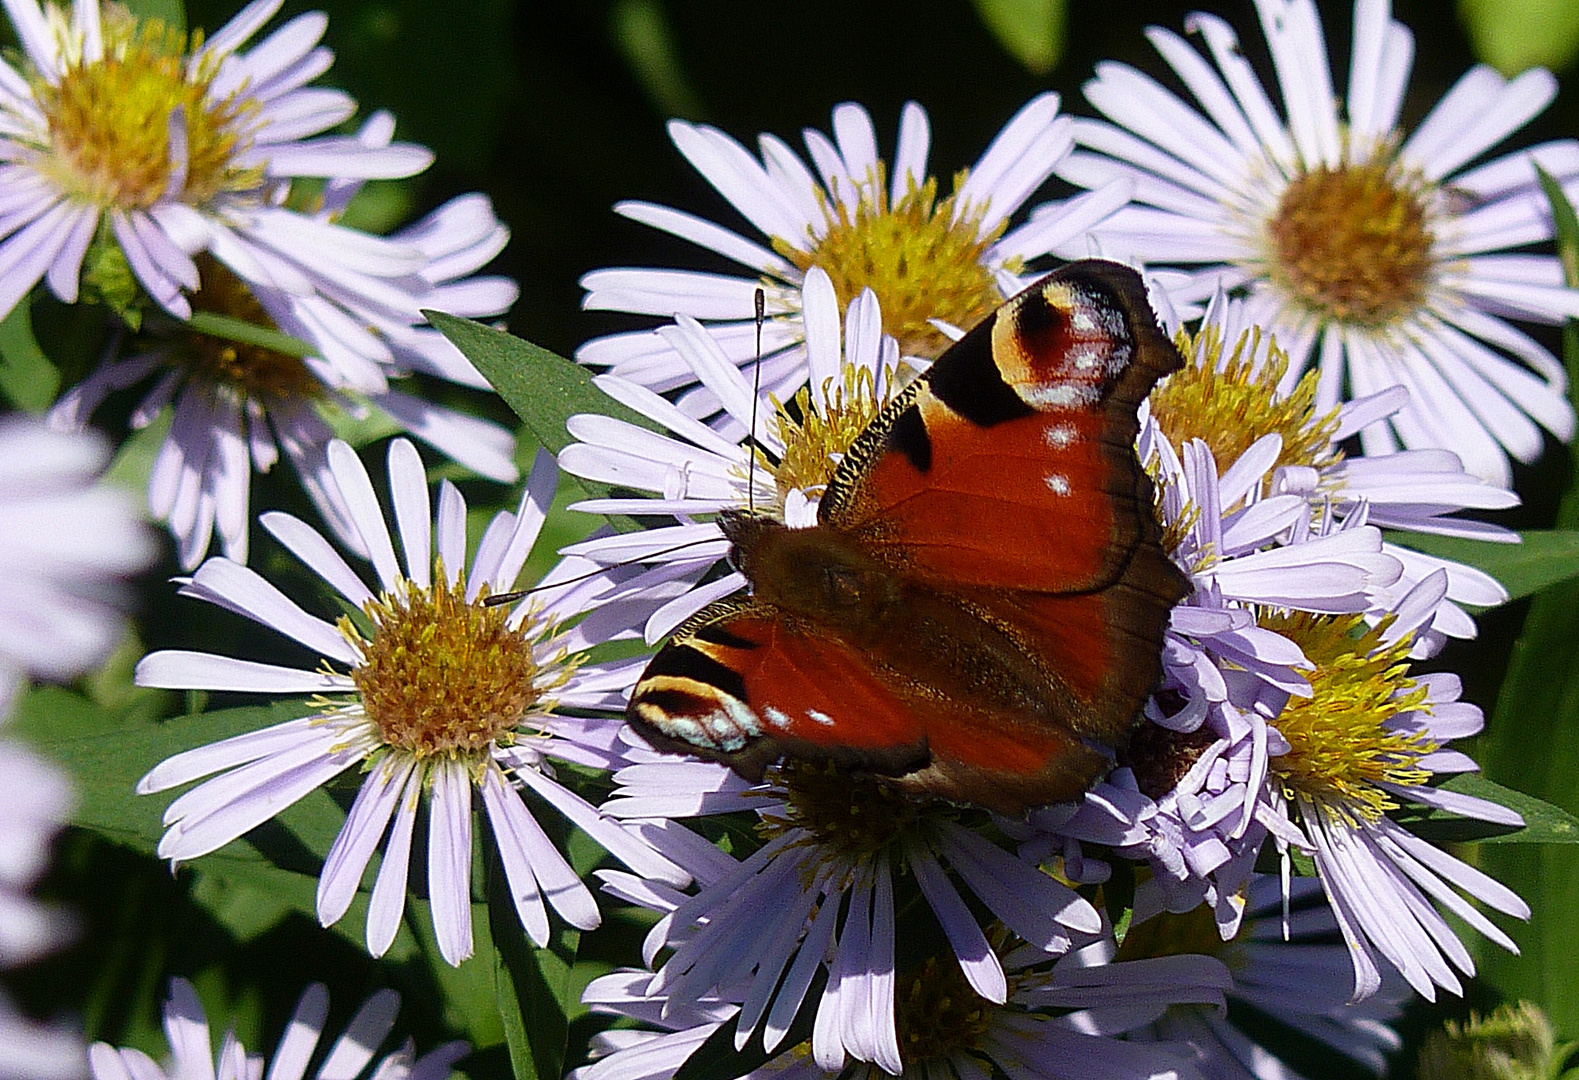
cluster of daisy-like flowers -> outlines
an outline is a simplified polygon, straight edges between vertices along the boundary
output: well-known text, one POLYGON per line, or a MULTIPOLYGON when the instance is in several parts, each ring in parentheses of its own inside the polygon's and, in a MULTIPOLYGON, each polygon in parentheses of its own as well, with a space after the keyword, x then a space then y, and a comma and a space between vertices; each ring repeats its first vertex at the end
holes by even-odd
POLYGON ((5 5, 23 49, 17 66, 0 66, 0 184, 6 210, 0 224, 0 312, 10 312, 39 280, 63 303, 97 300, 117 317, 102 366, 61 398, 51 419, 64 428, 81 427, 111 392, 151 381, 151 389, 130 414, 133 428, 168 422, 149 482, 149 509, 175 533, 184 566, 196 568, 216 535, 227 556, 246 561, 251 474, 286 458, 343 541, 355 542, 347 508, 333 492, 325 452, 337 419, 376 411, 483 476, 514 481, 513 437, 492 423, 429 402, 393 384, 414 371, 481 388, 487 384, 419 312, 426 307, 477 317, 501 314, 517 296, 512 281, 470 276, 501 250, 508 234, 482 195, 461 196, 391 236, 374 236, 339 223, 365 181, 413 176, 432 162, 429 150, 393 140, 394 118, 374 113, 355 134, 324 134, 353 116, 356 104, 343 92, 309 85, 331 65, 322 12, 297 15, 249 49, 245 46, 278 12, 281 0, 255 0, 209 38, 180 33, 156 19, 139 21, 118 4, 81 0, 68 9, 21 0, 5 5))
MULTIPOLYGON (((301 665, 163 649, 137 665, 141 686, 299 696, 299 717, 172 756, 145 775, 142 794, 191 785, 167 806, 159 855, 179 863, 215 852, 325 785, 343 790, 349 807, 319 876, 317 916, 327 927, 367 891, 366 947, 385 955, 423 893, 440 957, 456 966, 472 955, 475 892, 501 887, 531 942, 547 945, 556 920, 589 931, 602 915, 562 836, 573 825, 622 864, 595 872, 607 896, 653 913, 641 962, 592 981, 587 1005, 637 1022, 600 1033, 581 1080, 666 1078, 700 1050, 735 1054, 752 1077, 1292 1076, 1236 1020, 1247 1007, 1376 1069, 1398 1040, 1388 1025, 1409 993, 1457 992, 1474 967, 1448 916, 1512 949, 1511 939, 1471 901, 1518 918, 1529 911, 1512 891, 1408 830, 1401 813, 1441 812, 1517 828, 1513 811, 1435 783, 1476 765, 1447 744, 1481 727, 1454 676, 1410 667, 1476 629, 1466 609, 1507 599, 1487 574, 1400 546, 1380 530, 1515 540, 1458 512, 1512 507, 1507 465, 1574 431, 1558 361, 1515 323, 1579 316, 1555 256, 1508 253, 1552 236, 1535 169, 1579 181, 1579 143, 1563 142, 1467 168, 1551 100, 1551 78, 1471 72, 1407 139, 1396 127, 1413 41, 1382 1, 1359 0, 1342 118, 1310 0, 1257 0, 1283 101, 1272 102, 1221 19, 1193 17, 1205 53, 1167 29, 1150 36, 1201 110, 1129 67, 1102 65, 1086 96, 1111 122, 1069 118, 1052 94, 1028 102, 946 194, 930 171, 927 114, 907 104, 890 162, 861 106, 837 107, 831 133, 805 132, 806 157, 766 134, 755 155, 716 128, 673 122, 678 149, 761 235, 755 239, 674 208, 629 201, 617 211, 738 263, 739 275, 660 269, 602 269, 584 277, 586 306, 673 321, 583 345, 597 387, 648 422, 574 415, 557 467, 610 490, 576 510, 672 523, 574 543, 526 592, 514 592, 550 510, 556 461, 540 452, 519 501, 469 540, 466 500, 449 480, 433 496, 419 451, 403 438, 388 447, 388 499, 334 425, 371 407, 484 477, 516 480, 509 433, 392 387, 412 372, 484 387, 468 360, 423 322, 422 308, 487 318, 510 306, 514 284, 476 274, 507 238, 484 197, 466 196, 385 237, 340 223, 364 181, 414 175, 430 160, 377 113, 354 134, 325 134, 355 113, 345 94, 309 85, 329 65, 321 14, 295 17, 248 50, 280 3, 257 0, 206 41, 89 0, 66 9, 5 0, 22 46, 18 68, 0 64, 0 304, 97 301, 119 322, 102 367, 61 397, 51 421, 78 428, 110 393, 152 379, 131 425, 169 424, 149 479, 150 507, 178 538, 182 593, 245 616, 309 650, 301 665), (915 799, 878 776, 787 759, 751 782, 721 765, 654 752, 620 718, 651 645, 708 605, 745 588, 715 515, 743 509, 809 527, 838 461, 894 394, 1055 258, 1089 254, 1136 263, 1186 362, 1142 406, 1136 455, 1152 480, 1165 550, 1190 583, 1164 634, 1161 681, 1110 769, 1078 800, 1010 820, 973 807, 915 799), (329 589, 300 604, 247 565, 250 473, 290 458, 329 531, 277 510, 258 517, 265 531, 329 589), (1053 175, 1089 190, 1022 212, 1053 175), (500 873, 474 882, 475 822, 500 873)), ((177 981, 165 1014, 178 1075, 216 1068, 196 996, 177 981)), ((301 1077, 324 1024, 324 994, 310 989, 270 1076, 301 1077)), ((363 1054, 316 1075, 354 1076, 388 1028, 393 1001, 376 996, 353 1023, 363 1054)), ((99 1045, 90 1053, 96 1080, 151 1076, 151 1060, 99 1045)), ((376 1074, 440 1076, 459 1051, 385 1059, 376 1074)), ((255 1076, 260 1066, 227 1039, 218 1073, 255 1076)), ((37 850, 63 812, 59 796, 38 812, 37 850)), ((38 858, 5 881, 31 882, 38 858)))
MULTIPOLYGON (((1461 989, 1451 967, 1474 969, 1433 900, 1507 947, 1513 943, 1452 888, 1517 917, 1529 912, 1506 888, 1398 826, 1385 812, 1411 803, 1513 826, 1520 818, 1500 806, 1426 785, 1431 776, 1475 767, 1444 744, 1480 727, 1451 676, 1410 677, 1408 663, 1474 626, 1455 601, 1491 605, 1506 594, 1484 573, 1385 543, 1377 526, 1484 537, 1491 527, 1452 516, 1457 509, 1513 506, 1512 493, 1469 475, 1446 450, 1349 459, 1337 447, 1362 424, 1398 410, 1408 391, 1393 390, 1320 414, 1313 373, 1282 392, 1289 357, 1245 321, 1244 303, 1218 297, 1195 336, 1180 338, 1188 362, 1145 405, 1137 451, 1154 480, 1166 547, 1193 587, 1172 615, 1164 647, 1164 679, 1115 769, 1078 804, 1051 806, 1016 822, 942 803, 918 803, 872 777, 787 761, 754 785, 721 766, 632 751, 605 812, 630 822, 699 882, 689 894, 616 870, 600 874, 612 895, 663 913, 643 952, 656 971, 611 977, 593 989, 598 1007, 671 1027, 588 1068, 587 1076, 659 1076, 725 1026, 736 1046, 787 1052, 794 1019, 810 1009, 809 1059, 830 1075, 854 1060, 897 1075, 963 1057, 981 1063, 1029 1052, 1044 1068, 1068 1049, 1048 1042, 1085 999, 1078 994, 1029 1009, 1017 994, 1027 972, 1113 965, 1101 978, 1115 996, 1131 984, 1127 961, 1189 955, 1196 964, 1243 939, 1247 900, 1269 888, 1253 871, 1263 852, 1311 859, 1328 900, 1311 919, 1342 931, 1353 972, 1338 992, 1296 996, 1272 1010, 1339 1043, 1346 1031, 1375 1031, 1376 1004, 1344 1014, 1344 1002, 1375 996, 1391 969, 1395 987, 1461 989), (973 1021, 934 1039, 928 1012, 907 1012, 908 978, 933 986, 943 971, 972 1004, 973 1021), (1131 902, 1133 927, 1119 946, 1102 914, 1073 887, 1110 885, 1114 860, 1144 867, 1131 902), (728 858, 675 821, 749 812, 760 845, 728 858), (1034 1051, 988 1038, 998 1021, 1035 1027, 1034 1051), (930 938, 948 943, 937 957, 901 957, 896 942, 930 938), (1157 927, 1179 919, 1195 940, 1182 949, 1157 927), (680 1007, 710 1002, 705 1017, 680 1007), (765 934, 760 912, 779 913, 765 934)), ((636 558, 697 573, 727 546, 716 524, 691 518, 749 504, 794 526, 810 524, 834 463, 905 375, 870 289, 849 303, 841 346, 837 301, 827 275, 813 267, 804 280, 806 383, 791 405, 759 398, 702 325, 687 320, 663 332, 742 431, 755 424, 754 452, 614 374, 598 376, 604 390, 669 429, 661 436, 600 416, 575 417, 561 462, 569 471, 653 494, 581 504, 602 512, 674 514, 683 524, 578 544, 576 554, 612 566, 636 558)), ((1156 968, 1134 970, 1138 999, 1120 1030, 1178 1034, 1206 1023, 1186 1005, 1241 986, 1210 965, 1168 975, 1173 998, 1150 982, 1156 968)), ((744 581, 727 573, 667 604, 649 639, 744 581)), ((1213 1054, 1243 1052, 1248 1039, 1210 1024, 1213 1054)), ((1323 971, 1344 960, 1343 945, 1318 948, 1323 971)))

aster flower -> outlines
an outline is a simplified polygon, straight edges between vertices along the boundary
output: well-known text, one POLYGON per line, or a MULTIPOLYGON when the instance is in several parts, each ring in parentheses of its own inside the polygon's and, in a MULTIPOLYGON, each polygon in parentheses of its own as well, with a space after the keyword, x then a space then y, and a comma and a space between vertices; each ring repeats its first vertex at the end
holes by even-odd
POLYGON ((231 841, 350 768, 362 770, 360 789, 319 877, 318 914, 325 926, 345 915, 376 847, 384 848, 369 907, 367 943, 374 956, 387 950, 401 921, 418 803, 429 804, 428 887, 441 954, 457 965, 472 952, 470 885, 473 788, 487 816, 522 925, 540 946, 550 934, 544 898, 564 920, 586 930, 600 921, 593 898, 534 819, 521 794, 531 790, 634 869, 677 885, 688 878, 554 778, 554 761, 601 769, 620 763, 616 720, 574 719, 557 710, 620 709, 641 661, 583 662, 585 649, 637 627, 668 595, 668 577, 583 573, 596 568, 579 561, 562 562, 530 597, 512 608, 485 605, 488 595, 512 588, 544 521, 556 480, 551 459, 540 454, 517 511, 494 516, 467 573, 464 498, 446 480, 432 517, 422 464, 412 444, 399 439, 390 446, 391 504, 405 557, 403 570, 367 473, 349 446, 337 440, 328 447, 331 474, 377 572, 376 593, 313 528, 285 513, 264 514, 261 524, 361 615, 330 623, 307 612, 253 571, 223 558, 211 558, 184 584, 183 593, 230 608, 305 645, 324 659, 313 671, 187 651, 156 651, 137 666, 139 685, 309 695, 302 718, 175 755, 141 779, 139 793, 160 791, 212 776, 170 804, 158 854, 176 861, 195 859, 231 841))
POLYGON ((650 961, 666 946, 672 949, 647 991, 686 1002, 716 992, 742 1004, 735 1039, 739 1048, 759 1030, 770 1054, 781 1046, 821 967, 828 976, 817 1001, 812 1053, 820 1069, 837 1072, 848 1056, 899 1074, 902 1060, 896 1017, 896 913, 908 906, 895 890, 915 887, 940 927, 972 995, 1003 1005, 1011 988, 1006 970, 964 896, 973 895, 987 911, 1046 960, 1087 942, 1100 931, 1100 916, 1079 894, 979 834, 985 815, 939 803, 916 803, 877 778, 793 762, 774 768, 761 786, 751 784, 720 765, 651 754, 615 774, 619 787, 603 812, 624 819, 678 819, 749 810, 756 815, 763 846, 739 862, 697 846, 695 835, 677 825, 648 831, 649 843, 696 876, 700 886, 693 896, 662 889, 617 871, 602 875, 616 896, 667 912, 648 936, 643 955, 650 961))
MULTIPOLYGON (((1123 1042, 1119 1037, 1157 1019, 1171 1004, 1184 1002, 1220 1008, 1229 979, 1221 964, 1207 956, 1177 956, 1112 964, 1111 953, 1088 948, 1056 961, 1034 948, 1009 944, 1013 940, 1002 933, 996 947, 1011 986, 1002 1002, 988 1004, 975 997, 953 955, 930 956, 896 978, 900 1007, 898 1030, 905 1057, 896 1069, 885 1063, 857 1063, 851 1068, 829 1067, 819 1054, 815 1032, 810 1044, 790 1048, 744 1076, 749 1080, 824 1080, 836 1076, 850 1080, 878 1080, 883 1077, 971 1080, 1001 1074, 1059 1080, 1100 1076, 1167 1078, 1195 1077, 1192 1049, 1183 1044, 1123 1042)), ((669 1076, 721 1026, 737 1018, 737 1007, 711 998, 694 1001, 654 993, 649 973, 624 970, 592 981, 582 998, 594 1011, 637 1019, 655 1030, 612 1029, 593 1040, 601 1059, 572 1073, 573 1080, 656 1080, 669 1076)))
MULTIPOLYGON (((1323 414, 1317 408, 1319 373, 1309 372, 1291 383, 1289 357, 1262 328, 1249 322, 1249 304, 1216 294, 1197 333, 1178 338, 1188 366, 1157 389, 1149 403, 1152 415, 1175 447, 1197 438, 1210 446, 1218 460, 1233 464, 1259 440, 1276 435, 1277 450, 1256 494, 1301 495, 1309 501, 1317 522, 1367 523, 1402 533, 1412 532, 1516 543, 1518 535, 1497 525, 1455 516, 1461 509, 1496 510, 1518 506, 1517 494, 1465 471, 1457 455, 1447 450, 1408 450, 1354 458, 1343 453, 1339 444, 1372 422, 1397 413, 1409 402, 1410 391, 1400 385, 1340 404, 1323 414)), ((1474 638, 1476 625, 1459 603, 1493 606, 1507 601, 1507 593, 1495 579, 1475 568, 1384 542, 1382 550, 1401 564, 1403 571, 1392 592, 1399 595, 1436 570, 1445 570, 1450 586, 1431 633, 1474 638)))
POLYGON ((1071 134, 1081 146, 1058 166, 1061 177, 1090 188, 1128 178, 1136 202, 1093 228, 1094 243, 1109 257, 1191 269, 1171 293, 1178 303, 1207 299, 1218 286, 1245 293, 1251 320, 1273 331, 1292 357, 1290 381, 1309 365, 1320 370, 1315 406, 1324 415, 1345 395, 1368 396, 1400 383, 1410 389, 1409 402, 1359 431, 1368 454, 1404 447, 1453 449, 1471 473, 1506 487, 1510 456, 1528 463, 1541 451, 1541 428, 1566 441, 1575 431, 1561 364, 1513 320, 1551 324, 1579 314, 1579 293, 1565 287, 1557 258, 1518 250, 1553 237, 1549 208, 1536 180, 1537 163, 1567 184, 1579 179, 1579 146, 1572 139, 1546 144, 1467 168, 1540 112, 1557 92, 1551 73, 1533 69, 1508 82, 1483 64, 1468 72, 1410 135, 1398 127, 1414 46, 1411 31, 1392 19, 1386 0, 1357 1, 1346 103, 1340 116, 1314 0, 1256 0, 1282 99, 1281 117, 1241 53, 1233 30, 1217 16, 1195 13, 1186 24, 1205 44, 1207 58, 1170 30, 1154 27, 1147 34, 1199 108, 1127 65, 1105 62, 1085 89, 1088 100, 1112 122, 1077 121, 1071 134))
MULTIPOLYGON (((484 477, 509 482, 517 478, 511 433, 490 422, 430 403, 392 384, 415 370, 478 388, 488 385, 459 352, 424 322, 419 309, 439 308, 468 317, 490 316, 506 310, 517 295, 514 283, 499 277, 467 277, 496 255, 509 235, 482 195, 461 196, 387 239, 349 232, 332 222, 361 183, 341 179, 331 184, 317 213, 291 217, 300 235, 292 254, 310 260, 313 270, 261 275, 250 265, 240 274, 209 253, 197 255, 203 281, 189 299, 198 314, 230 320, 222 330, 155 317, 144 321, 142 334, 61 398, 50 417, 60 427, 80 427, 111 392, 150 380, 153 384, 131 416, 132 427, 146 427, 170 408, 170 425, 150 476, 149 507, 175 534, 183 567, 197 567, 217 531, 226 558, 247 561, 251 471, 269 472, 283 452, 342 544, 365 556, 348 510, 336 494, 325 454, 335 414, 365 415, 371 408, 484 477), (312 252, 313 238, 340 235, 350 241, 347 257, 312 252)), ((378 113, 356 138, 370 150, 387 147, 394 120, 378 113)))
POLYGON ((1197 1051, 1200 1073, 1212 1080, 1299 1080, 1299 1075, 1239 1026, 1246 1008, 1352 1059, 1376 1075, 1384 1074, 1387 1054, 1397 1051, 1403 1042, 1391 1026, 1412 994, 1396 975, 1387 979, 1379 992, 1359 1003, 1348 1000, 1348 953, 1336 934, 1338 927, 1314 878, 1293 878, 1287 892, 1274 876, 1255 875, 1247 886, 1247 915, 1235 938, 1221 941, 1210 921, 1196 914, 1166 915, 1130 927, 1114 956, 1121 961, 1191 952, 1220 959, 1232 976, 1227 1012, 1190 1005, 1173 1006, 1149 1029, 1151 1037, 1188 1043, 1197 1051))
MULTIPOLYGON (((752 386, 724 352, 717 333, 682 315, 674 326, 658 331, 722 405, 724 421, 710 428, 652 391, 614 374, 597 375, 595 382, 612 397, 665 427, 667 436, 595 413, 571 417, 566 429, 579 440, 560 452, 559 465, 571 474, 657 496, 590 500, 574 504, 576 509, 606 514, 673 515, 681 524, 591 541, 565 550, 602 563, 639 559, 702 572, 724 557, 729 545, 716 523, 692 520, 721 510, 755 507, 795 527, 814 525, 818 503, 840 455, 897 389, 899 350, 894 338, 883 333, 879 301, 867 288, 849 303, 841 342, 839 305, 832 280, 815 266, 804 277, 806 339, 792 384, 806 384, 793 397, 794 415, 772 399, 753 398, 752 386), (750 430, 761 454, 737 442, 750 430)), ((657 639, 706 604, 743 587, 744 577, 731 571, 681 597, 657 613, 646 631, 649 642, 657 639)))
MULTIPOLYGON (((759 136, 760 160, 719 129, 672 120, 668 131, 681 153, 768 241, 769 246, 683 211, 642 202, 622 202, 615 211, 724 256, 745 270, 737 275, 650 268, 601 269, 583 277, 584 307, 672 318, 684 315, 707 323, 723 355, 737 368, 755 361, 754 293, 765 286, 769 319, 763 333, 761 386, 787 401, 806 377, 805 337, 812 332, 804 289, 811 266, 827 272, 841 307, 870 287, 883 308, 884 327, 907 357, 934 359, 949 342, 933 320, 969 329, 1021 288, 1025 267, 1102 219, 1128 197, 1124 183, 1057 205, 1044 205, 1029 220, 1010 230, 1009 221, 1051 174, 1071 145, 1057 95, 1041 94, 1020 109, 946 199, 928 170, 930 131, 926 112, 914 101, 904 106, 893 163, 880 159, 872 119, 861 105, 846 102, 833 110, 833 140, 812 128, 803 132, 811 167, 775 135, 759 136)), ((597 338, 579 349, 577 359, 659 392, 690 386, 697 377, 666 335, 638 332, 597 338)), ((704 387, 679 398, 686 415, 706 418, 721 407, 720 399, 704 387)))
POLYGON ((8 312, 42 277, 61 301, 75 302, 84 283, 121 310, 137 308, 136 289, 179 318, 189 318, 201 271, 191 255, 205 250, 245 280, 302 294, 352 285, 365 275, 386 276, 416 269, 416 255, 280 206, 294 177, 344 180, 408 177, 431 163, 431 152, 411 144, 374 146, 355 136, 321 136, 356 111, 352 99, 342 92, 305 85, 329 67, 333 55, 318 44, 328 22, 321 12, 298 15, 247 52, 241 48, 278 12, 281 0, 255 0, 209 38, 190 40, 156 20, 139 22, 118 6, 102 7, 98 0, 75 0, 69 11, 32 0, 6 0, 5 8, 22 46, 22 67, 0 69, 3 160, 0 183, 7 211, 0 248, 0 311, 8 312))
POLYGON ((271 1058, 249 1053, 230 1031, 215 1051, 210 1023, 192 986, 185 979, 174 978, 162 1015, 171 1056, 164 1068, 140 1050, 96 1043, 89 1049, 93 1080, 186 1080, 193 1077, 218 1077, 229 1080, 266 1075, 272 1080, 303 1080, 315 1058, 314 1080, 348 1080, 363 1075, 380 1080, 445 1080, 453 1064, 471 1051, 464 1041, 449 1042, 417 1057, 411 1041, 373 1063, 377 1049, 391 1031, 399 1005, 399 995, 388 989, 371 994, 324 1055, 317 1052, 324 1035, 329 1003, 327 990, 320 984, 311 985, 303 992, 279 1045, 271 1058))
POLYGON ((1502 825, 1523 826, 1520 814, 1492 802, 1431 786, 1434 778, 1478 769, 1471 759, 1446 744, 1478 732, 1484 722, 1479 707, 1460 701, 1460 680, 1450 673, 1411 676, 1407 662, 1413 636, 1427 627, 1446 588, 1445 573, 1437 572, 1403 596, 1389 618, 1370 628, 1357 616, 1276 615, 1265 621, 1296 644, 1313 664, 1310 698, 1294 698, 1273 721, 1284 745, 1274 749, 1269 764, 1271 789, 1301 828, 1351 955, 1357 999, 1375 992, 1383 978, 1377 955, 1389 962, 1420 995, 1434 1000, 1436 986, 1461 994, 1461 983, 1452 968, 1471 976, 1476 968, 1467 950, 1435 906, 1439 905, 1497 944, 1517 953, 1514 942, 1455 889, 1502 913, 1527 920, 1530 908, 1509 888, 1410 832, 1389 813, 1407 807, 1432 809, 1502 825))

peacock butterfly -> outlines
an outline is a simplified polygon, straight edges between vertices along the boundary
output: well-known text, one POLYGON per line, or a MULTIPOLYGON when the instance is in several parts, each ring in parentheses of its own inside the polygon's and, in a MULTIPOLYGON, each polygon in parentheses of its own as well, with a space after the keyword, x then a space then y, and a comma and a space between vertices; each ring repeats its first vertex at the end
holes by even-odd
POLYGON ((1138 274, 1116 263, 1091 260, 1069 264, 1009 300, 913 381, 862 431, 836 469, 810 528, 794 529, 757 512, 727 511, 719 520, 748 589, 707 607, 676 630, 635 685, 626 717, 656 747, 720 761, 753 780, 782 755, 885 774, 900 789, 1017 814, 1029 807, 1075 797, 1093 780, 1161 677, 1161 639, 1170 608, 1186 594, 1186 580, 1162 549, 1151 484, 1135 453, 1138 406, 1158 380, 1183 362, 1157 325, 1138 274))

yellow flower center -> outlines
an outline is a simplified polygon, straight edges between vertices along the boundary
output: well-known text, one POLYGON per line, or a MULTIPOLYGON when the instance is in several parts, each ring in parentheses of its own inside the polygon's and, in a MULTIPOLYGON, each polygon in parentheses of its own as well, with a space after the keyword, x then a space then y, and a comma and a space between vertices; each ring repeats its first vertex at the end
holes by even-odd
POLYGON ((148 208, 166 197, 194 205, 206 204, 224 192, 251 189, 263 181, 260 168, 239 168, 234 161, 249 146, 256 103, 238 91, 214 102, 207 96, 219 66, 213 59, 191 67, 188 56, 202 45, 154 20, 139 24, 123 11, 110 7, 105 10, 103 58, 93 62, 70 61, 57 84, 52 85, 35 75, 31 85, 49 128, 48 145, 39 148, 38 165, 70 198, 125 210, 148 208), (171 158, 172 118, 185 130, 185 168, 171 158))
POLYGON ((946 1061, 960 1054, 981 1049, 995 1005, 982 998, 967 982, 955 956, 951 952, 941 956, 930 956, 916 968, 899 977, 895 990, 896 1027, 902 1059, 908 1073, 929 1063, 946 1061))
POLYGON ((1287 753, 1270 758, 1270 769, 1290 797, 1300 796, 1343 821, 1375 821, 1398 803, 1376 784, 1417 785, 1427 781, 1431 773, 1418 765, 1419 758, 1436 750, 1436 744, 1424 736, 1390 730, 1385 725, 1392 717, 1424 707, 1428 690, 1408 677, 1409 636, 1387 645, 1381 639, 1387 623, 1369 629, 1360 615, 1325 616, 1296 612, 1262 617, 1261 624, 1293 640, 1316 667, 1309 675, 1312 697, 1291 699, 1274 723, 1292 747, 1287 753))
MULTIPOLYGON (((179 337, 169 353, 170 363, 185 368, 192 377, 233 388, 245 398, 260 400, 265 405, 284 400, 315 399, 323 396, 324 386, 300 358, 257 345, 196 331, 184 323, 175 329, 179 337)), ((244 282, 217 260, 203 252, 196 257, 203 286, 191 299, 193 310, 225 316, 268 330, 278 329, 244 282)))
POLYGON ((1282 447, 1274 467, 1292 466, 1329 467, 1341 457, 1331 444, 1338 425, 1337 409, 1320 418, 1315 415, 1316 372, 1307 373, 1288 396, 1279 396, 1277 388, 1288 369, 1289 357, 1273 340, 1261 338, 1259 327, 1240 336, 1225 362, 1222 336, 1216 326, 1206 326, 1193 337, 1181 331, 1176 342, 1187 361, 1184 368, 1164 379, 1150 395, 1151 413, 1175 448, 1197 438, 1209 445, 1220 470, 1227 470, 1254 442, 1271 433, 1281 436, 1282 447))
POLYGON ((775 480, 780 503, 791 489, 798 488, 818 494, 826 487, 844 453, 889 401, 888 388, 879 395, 873 371, 845 364, 840 385, 827 384, 820 388, 821 408, 814 407, 811 388, 803 386, 788 405, 777 403, 777 431, 785 449, 777 464, 763 463, 775 480))
POLYGON ((464 580, 447 586, 440 564, 433 586, 422 590, 408 582, 366 604, 363 610, 374 627, 370 641, 357 632, 348 618, 341 617, 340 629, 364 657, 351 674, 365 711, 386 744, 420 757, 479 755, 494 743, 506 744, 514 739, 528 710, 540 698, 539 671, 526 631, 508 626, 508 608, 483 606, 486 588, 473 603, 466 600, 464 580))
POLYGON ((1404 176, 1395 164, 1377 162, 1336 168, 1316 168, 1290 183, 1265 229, 1271 280, 1321 318, 1366 327, 1383 327, 1407 316, 1421 304, 1431 280, 1433 238, 1426 209, 1424 181, 1404 176))
POLYGON ((829 275, 842 309, 865 288, 871 287, 880 302, 884 330, 898 340, 902 355, 932 359, 943 353, 951 341, 927 321, 935 317, 963 329, 971 329, 1004 301, 991 271, 984 263, 985 254, 1005 231, 1002 223, 982 236, 978 231, 986 207, 966 206, 956 219, 956 198, 966 176, 962 171, 955 179, 955 195, 938 201, 936 177, 917 187, 913 181, 903 197, 891 205, 882 165, 860 186, 861 201, 854 211, 818 191, 826 223, 821 237, 809 229, 806 238, 773 238, 773 248, 803 271, 818 265, 829 275))

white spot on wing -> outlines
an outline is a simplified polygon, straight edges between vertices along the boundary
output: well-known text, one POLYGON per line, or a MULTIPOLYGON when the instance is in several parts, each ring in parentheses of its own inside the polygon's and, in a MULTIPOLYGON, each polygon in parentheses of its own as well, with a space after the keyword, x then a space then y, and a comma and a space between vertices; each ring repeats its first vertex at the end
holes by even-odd
POLYGON ((1060 408, 1073 408, 1097 404, 1100 397, 1098 387, 1075 385, 1063 383, 1044 383, 1017 388, 1018 395, 1028 404, 1037 409, 1060 408))
POLYGON ((1050 474, 1045 479, 1046 486, 1054 493, 1061 496, 1066 496, 1070 494, 1071 486, 1067 477, 1062 474, 1050 474))
POLYGON ((1055 449, 1064 449, 1074 444, 1078 439, 1078 434, 1072 426, 1064 424, 1059 424, 1047 428, 1044 433, 1044 441, 1051 447, 1055 449))
POLYGON ((811 719, 820 724, 827 726, 833 726, 835 722, 832 718, 825 713, 814 709, 808 709, 807 714, 811 719))
POLYGON ((764 711, 769 722, 776 727, 783 729, 787 729, 790 725, 791 721, 788 715, 781 710, 769 705, 764 711))

